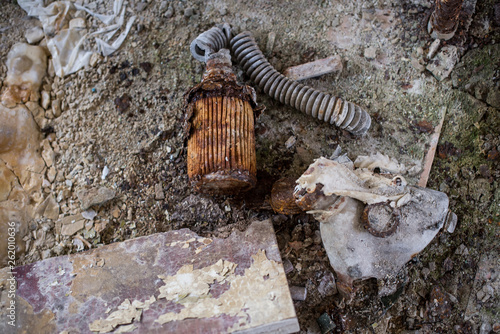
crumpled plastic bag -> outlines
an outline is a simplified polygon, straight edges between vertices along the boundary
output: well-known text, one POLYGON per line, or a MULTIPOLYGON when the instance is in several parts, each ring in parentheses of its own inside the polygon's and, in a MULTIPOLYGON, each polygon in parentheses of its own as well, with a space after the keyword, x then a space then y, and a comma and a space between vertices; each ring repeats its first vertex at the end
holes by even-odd
POLYGON ((18 2, 22 9, 26 11, 28 15, 36 17, 41 21, 47 41, 47 46, 52 56, 55 73, 60 77, 73 73, 85 66, 89 64, 90 58, 94 51, 98 51, 104 56, 108 56, 117 50, 122 44, 129 32, 136 18, 136 15, 129 18, 125 27, 119 36, 114 41, 110 41, 113 37, 122 27, 125 21, 126 8, 123 4, 123 0, 115 0, 113 4, 113 14, 107 15, 96 13, 84 6, 68 1, 57 1, 53 2, 40 0, 34 1, 19 0, 18 2), (70 27, 69 23, 74 17, 76 10, 81 10, 98 19, 107 26, 91 33, 85 28, 77 27, 70 27), (96 42, 97 50, 84 50, 82 46, 86 40, 94 36, 96 42))

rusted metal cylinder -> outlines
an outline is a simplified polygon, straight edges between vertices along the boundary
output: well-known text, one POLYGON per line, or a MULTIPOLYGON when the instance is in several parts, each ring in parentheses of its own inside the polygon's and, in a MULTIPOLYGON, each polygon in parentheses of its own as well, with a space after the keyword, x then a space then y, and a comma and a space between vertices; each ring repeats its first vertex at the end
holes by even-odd
POLYGON ((232 71, 229 50, 223 49, 218 52, 207 57, 207 69, 201 83, 186 93, 185 99, 187 112, 190 126, 188 142, 188 155, 187 159, 188 175, 196 190, 203 193, 218 194, 234 194, 252 188, 256 182, 256 162, 254 124, 255 92, 251 87, 238 85, 232 71))
POLYGON ((430 18, 428 24, 428 30, 433 38, 447 40, 453 37, 458 26, 458 18, 463 4, 463 0, 436 0, 436 5, 435 9, 430 18))

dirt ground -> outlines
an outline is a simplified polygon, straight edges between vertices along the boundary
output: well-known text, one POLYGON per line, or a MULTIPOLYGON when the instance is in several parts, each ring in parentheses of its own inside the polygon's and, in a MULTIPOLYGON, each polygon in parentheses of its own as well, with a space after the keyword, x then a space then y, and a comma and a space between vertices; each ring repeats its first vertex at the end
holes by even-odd
MULTIPOLYGON (((145 235, 187 227, 200 235, 224 237, 236 229, 244 230, 252 220, 272 219, 283 261, 294 266, 287 275, 290 285, 307 287, 307 300, 295 302, 302 333, 322 333, 316 319, 325 313, 334 322, 333 333, 500 333, 500 191, 498 186, 500 174, 500 3, 493 0, 466 1, 456 36, 439 47, 451 47, 457 54, 449 76, 433 70, 443 64, 443 59, 429 60, 423 69, 414 64, 425 57, 433 40, 427 32, 427 22, 435 4, 430 0, 380 1, 227 1, 130 1, 127 14, 138 17, 120 50, 107 57, 100 57, 90 66, 63 78, 48 74, 41 88, 63 102, 60 117, 47 114, 40 127, 55 153, 56 178, 43 184, 43 196, 53 195, 59 208, 59 219, 52 220, 42 216, 30 221, 25 239, 27 248, 18 265, 145 235), (445 109, 445 120, 427 187, 445 192, 450 197, 450 209, 458 215, 458 226, 452 234, 441 232, 424 251, 413 258, 401 271, 399 288, 393 295, 379 299, 375 279, 355 283, 358 291, 351 302, 342 299, 332 282, 335 276, 322 245, 318 222, 308 214, 290 216, 275 214, 268 203, 273 183, 284 176, 299 177, 316 158, 331 156, 339 144, 351 159, 379 151, 397 159, 408 167, 407 181, 415 185, 422 170, 431 135, 445 109), (205 66, 190 56, 189 45, 198 34, 221 22, 228 22, 236 33, 249 30, 277 70, 334 55, 342 56, 343 72, 306 80, 306 84, 362 105, 372 115, 372 128, 361 139, 284 106, 257 90, 258 102, 267 108, 256 120, 257 186, 247 193, 235 196, 202 196, 193 191, 188 181, 186 165, 186 139, 183 130, 183 93, 200 82, 205 66), (82 213, 77 194, 81 189, 106 187, 116 191, 115 199, 97 208, 94 220, 86 219, 84 228, 73 235, 61 235, 61 218, 82 213), (285 143, 293 136, 296 141, 290 148, 285 143), (103 168, 110 171, 104 178, 103 168)), ((0 0, 0 79, 5 81, 7 53, 15 43, 25 41, 24 32, 39 23, 28 16, 15 2, 0 0)), ((236 63, 234 68, 240 82, 253 85, 236 63)), ((96 10, 107 8, 111 2, 98 0, 96 10)))

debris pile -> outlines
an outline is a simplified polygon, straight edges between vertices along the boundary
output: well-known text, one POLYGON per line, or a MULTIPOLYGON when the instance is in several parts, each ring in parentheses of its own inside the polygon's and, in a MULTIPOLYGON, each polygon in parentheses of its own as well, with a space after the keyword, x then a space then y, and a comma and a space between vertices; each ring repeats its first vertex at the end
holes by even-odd
MULTIPOLYGON (((456 216, 448 210, 448 197, 441 192, 408 185, 403 176, 392 173, 405 172, 405 166, 384 155, 378 153, 371 156, 361 156, 353 162, 344 155, 331 160, 324 158, 317 159, 296 182, 293 198, 289 196, 290 187, 283 187, 283 181, 279 181, 273 195, 274 207, 288 210, 292 206, 288 203, 293 200, 299 208, 311 214, 320 222, 321 238, 331 263, 338 276, 337 288, 347 297, 351 296, 354 280, 365 279, 373 277, 381 280, 396 276, 404 264, 426 247, 443 227, 447 219, 456 220, 456 216), (279 193, 286 199, 281 200, 279 193)), ((378 291, 381 296, 395 292, 395 286, 385 285, 378 291)))

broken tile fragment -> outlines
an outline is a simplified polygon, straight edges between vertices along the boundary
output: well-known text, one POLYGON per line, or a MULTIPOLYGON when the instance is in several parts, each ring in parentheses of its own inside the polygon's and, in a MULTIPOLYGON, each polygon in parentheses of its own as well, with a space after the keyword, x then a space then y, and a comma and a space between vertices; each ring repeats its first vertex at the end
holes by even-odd
MULTIPOLYGON (((271 221, 253 222, 245 232, 235 231, 226 239, 209 239, 199 236, 187 229, 155 234, 105 246, 85 252, 53 258, 15 268, 15 276, 18 286, 17 292, 18 323, 26 332, 30 328, 49 328, 52 333, 70 332, 89 333, 93 332, 134 333, 154 332, 161 333, 202 333, 206 327, 217 333, 223 333, 244 331, 261 333, 270 332, 290 333, 300 331, 298 324, 271 221)), ((81 215, 62 218, 64 223, 81 215)), ((6 322, 0 324, 0 332, 4 332, 6 322)), ((1 308, 0 316, 5 316, 6 308, 1 308)), ((7 272, 2 269, 0 277, 7 272)))
POLYGON ((289 78, 293 80, 303 80, 320 76, 325 74, 338 72, 339 74, 343 68, 341 57, 337 55, 326 58, 303 64, 291 67, 285 70, 284 75, 289 78))

